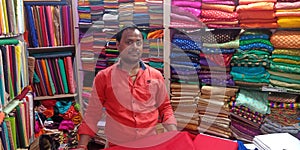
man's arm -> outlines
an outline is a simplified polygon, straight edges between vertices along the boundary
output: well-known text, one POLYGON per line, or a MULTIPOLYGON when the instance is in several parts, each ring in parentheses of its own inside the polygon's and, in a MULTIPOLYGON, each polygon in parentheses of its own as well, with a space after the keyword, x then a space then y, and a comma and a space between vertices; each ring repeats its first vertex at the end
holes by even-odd
POLYGON ((168 131, 177 131, 177 126, 174 124, 163 124, 164 128, 168 131))
POLYGON ((77 148, 78 150, 83 149, 83 150, 87 149, 87 146, 91 138, 89 135, 87 135, 81 134, 80 137, 77 148))

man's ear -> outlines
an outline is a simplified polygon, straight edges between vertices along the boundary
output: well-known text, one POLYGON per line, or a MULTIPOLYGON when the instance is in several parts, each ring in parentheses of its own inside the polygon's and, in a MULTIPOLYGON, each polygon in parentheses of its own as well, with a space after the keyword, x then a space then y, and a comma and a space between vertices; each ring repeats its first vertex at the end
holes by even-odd
POLYGON ((120 43, 117 41, 116 42, 116 48, 119 50, 120 43))

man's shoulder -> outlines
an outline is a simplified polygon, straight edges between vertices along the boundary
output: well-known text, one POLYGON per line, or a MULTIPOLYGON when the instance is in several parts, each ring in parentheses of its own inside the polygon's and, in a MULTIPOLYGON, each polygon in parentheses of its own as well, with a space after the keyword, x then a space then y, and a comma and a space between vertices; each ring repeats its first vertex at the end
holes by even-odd
POLYGON ((114 64, 104 69, 99 71, 96 75, 96 76, 100 76, 107 75, 110 71, 111 73, 112 68, 115 67, 116 64, 114 64))
POLYGON ((161 72, 155 68, 148 65, 146 65, 146 67, 149 71, 149 73, 150 71, 152 75, 163 76, 162 72, 161 72))

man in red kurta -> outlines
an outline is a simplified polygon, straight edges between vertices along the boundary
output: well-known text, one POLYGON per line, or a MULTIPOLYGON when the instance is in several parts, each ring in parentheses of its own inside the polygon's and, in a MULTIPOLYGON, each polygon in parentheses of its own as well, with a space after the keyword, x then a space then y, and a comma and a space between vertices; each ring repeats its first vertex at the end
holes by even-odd
POLYGON ((80 139, 78 148, 85 148, 91 137, 93 137, 97 131, 97 122, 101 119, 102 107, 105 107, 107 115, 106 121, 105 134, 109 142, 113 145, 119 145, 139 139, 143 137, 154 135, 156 134, 156 125, 161 122, 168 131, 177 130, 176 125, 176 121, 172 109, 164 81, 163 77, 159 71, 143 63, 140 59, 143 52, 143 36, 136 26, 128 26, 123 29, 116 35, 117 47, 120 53, 120 60, 115 64, 99 72, 94 79, 92 94, 82 123, 79 129, 80 139))

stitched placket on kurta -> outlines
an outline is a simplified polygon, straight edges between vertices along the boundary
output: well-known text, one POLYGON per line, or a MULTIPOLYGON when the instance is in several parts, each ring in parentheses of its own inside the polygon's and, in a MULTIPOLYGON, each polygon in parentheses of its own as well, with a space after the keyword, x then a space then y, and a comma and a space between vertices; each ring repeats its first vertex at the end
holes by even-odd
POLYGON ((131 94, 131 108, 133 112, 133 118, 135 122, 136 134, 136 138, 138 138, 140 134, 139 129, 139 125, 136 123, 138 123, 137 118, 138 117, 137 110, 134 109, 137 108, 138 108, 137 103, 134 101, 136 101, 133 95, 134 95, 136 89, 139 88, 137 83, 139 82, 140 78, 140 76, 144 71, 140 69, 136 75, 136 77, 134 81, 133 82, 132 76, 128 75, 128 81, 131 93, 130 96, 131 94))

